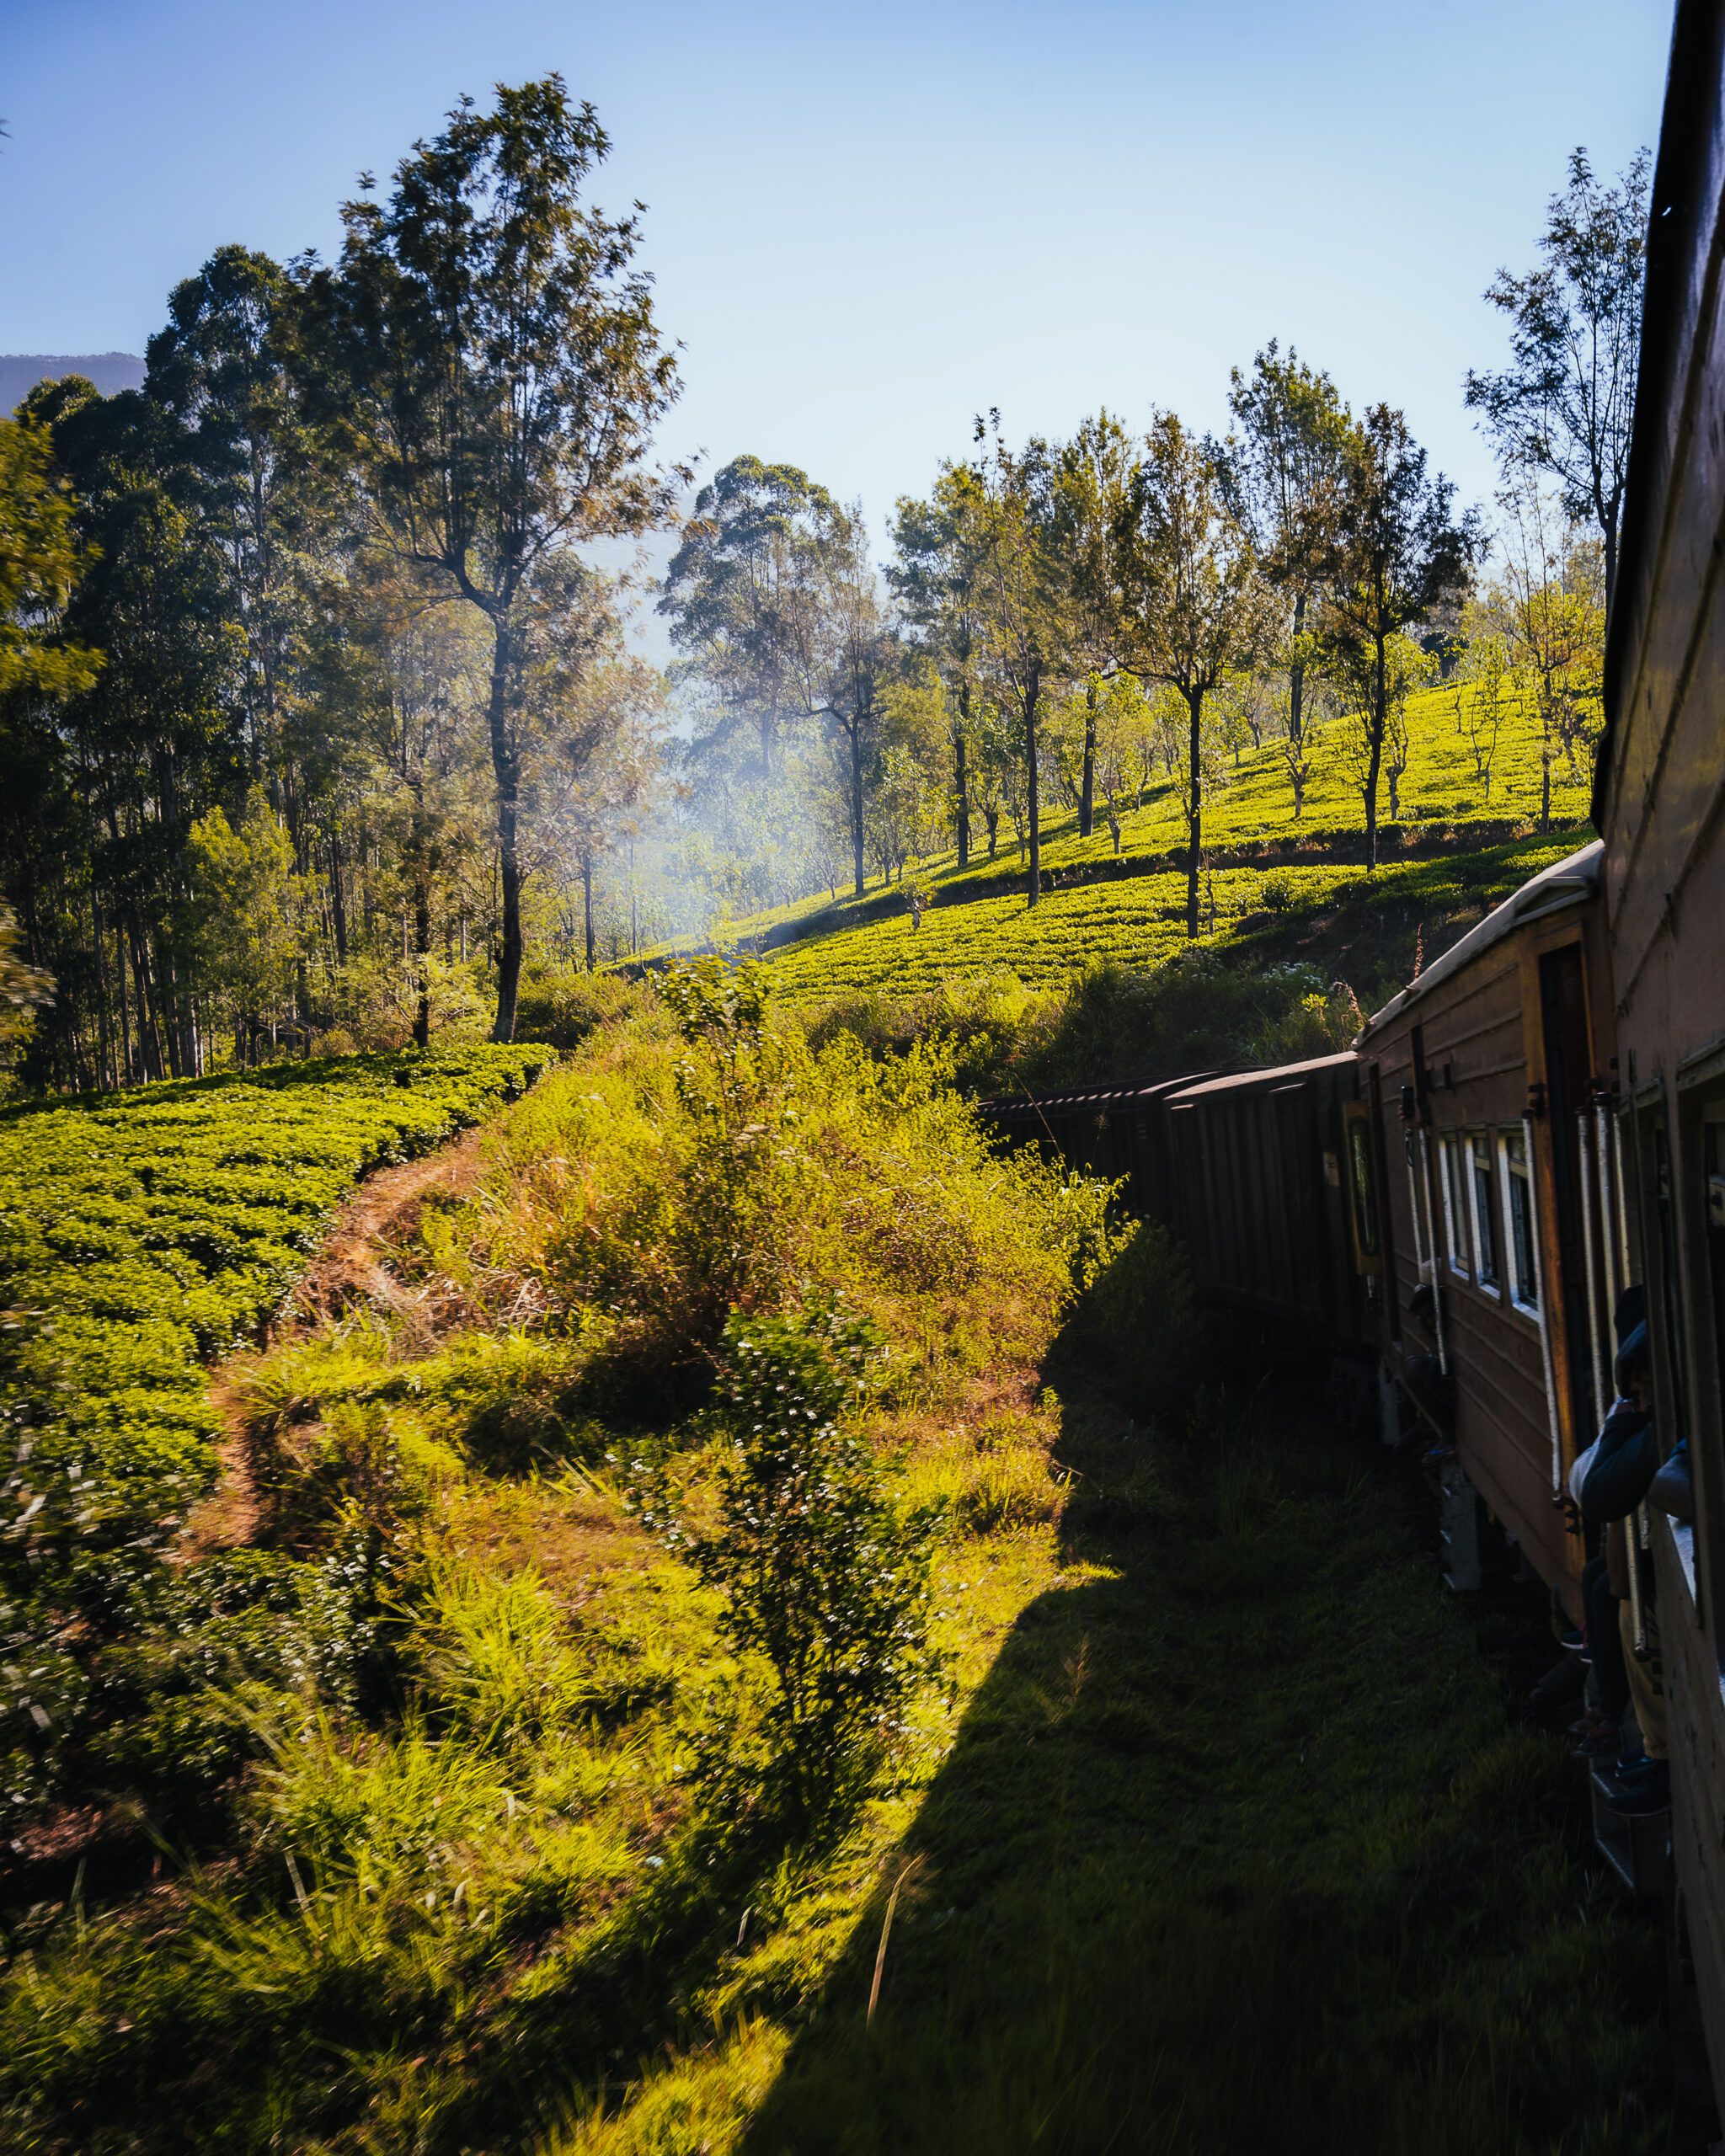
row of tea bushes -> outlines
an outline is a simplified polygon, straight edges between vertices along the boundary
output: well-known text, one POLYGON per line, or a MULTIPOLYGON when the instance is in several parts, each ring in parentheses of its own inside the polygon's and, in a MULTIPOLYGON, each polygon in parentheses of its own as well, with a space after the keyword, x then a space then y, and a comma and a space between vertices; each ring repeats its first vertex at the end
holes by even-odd
POLYGON ((255 1333, 304 1269, 336 1205, 357 1177, 430 1150, 531 1085, 554 1054, 546 1047, 478 1045, 441 1051, 321 1060, 67 1102, 29 1102, 0 1114, 0 1600, 72 1598, 86 1621, 99 1621, 215 1479, 214 1422, 200 1364, 255 1333))

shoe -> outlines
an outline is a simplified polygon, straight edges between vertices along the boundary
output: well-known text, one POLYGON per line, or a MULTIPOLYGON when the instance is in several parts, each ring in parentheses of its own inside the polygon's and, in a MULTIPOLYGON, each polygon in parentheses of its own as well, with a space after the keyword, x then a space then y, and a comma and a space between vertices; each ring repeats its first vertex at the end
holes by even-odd
POLYGON ((1575 1748, 1573 1756, 1589 1760, 1609 1758, 1615 1755, 1621 1740, 1619 1733, 1615 1725, 1604 1725, 1583 1737, 1575 1748))
POLYGON ((1646 1816, 1669 1809, 1670 1799, 1669 1763, 1664 1759, 1645 1761, 1646 1771, 1626 1782, 1620 1778, 1605 1799, 1612 1810, 1626 1816, 1646 1816))
POLYGON ((1560 1636, 1559 1644, 1567 1652, 1583 1653, 1587 1644, 1585 1633, 1578 1628, 1567 1628, 1560 1636))
POLYGON ((1644 1751, 1639 1749, 1632 1753, 1620 1753, 1615 1762, 1611 1771, 1619 1781, 1632 1780, 1645 1774, 1653 1764, 1644 1751))

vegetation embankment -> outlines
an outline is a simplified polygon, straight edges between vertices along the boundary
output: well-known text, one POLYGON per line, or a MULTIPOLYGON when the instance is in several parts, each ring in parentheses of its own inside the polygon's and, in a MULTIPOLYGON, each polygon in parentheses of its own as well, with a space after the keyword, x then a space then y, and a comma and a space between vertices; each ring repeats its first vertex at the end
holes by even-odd
POLYGON ((40 1864, 9 1908, 0 2115, 22 2148, 630 2151, 1103 2148, 1129 2129, 1173 2149, 1356 2144, 1461 2152, 1657 2146, 1656 2031, 1633 1995, 1645 1949, 1568 1866, 1546 1741, 1507 1727, 1502 1697, 1406 1531, 1391 1473, 1298 1425, 1191 1389, 1192 1309, 1178 1257, 1155 1233, 1111 1231, 1101 1189, 991 1152, 934 1045, 896 1058, 769 1022, 755 975, 674 980, 675 1020, 644 993, 499 1123, 478 1187, 430 1204, 388 1257, 397 1290, 229 1369, 257 1497, 254 1547, 204 1553, 155 1579, 120 1669, 127 1744, 82 1762, 89 1787, 147 1822, 164 1854, 154 1883, 40 1864))

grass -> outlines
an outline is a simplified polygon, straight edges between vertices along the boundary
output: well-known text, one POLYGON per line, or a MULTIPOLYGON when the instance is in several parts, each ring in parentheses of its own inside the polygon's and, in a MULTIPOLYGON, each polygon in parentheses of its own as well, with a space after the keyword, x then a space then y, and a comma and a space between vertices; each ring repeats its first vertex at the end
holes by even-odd
POLYGON ((743 1278, 756 1308, 836 1289, 889 1340, 870 1422, 882 1477, 903 1503, 943 1502, 937 1627, 953 1685, 927 1691, 868 1799, 817 1840, 793 1838, 762 1795, 760 1674, 725 1648, 718 1605, 657 1529, 708 1503, 720 1433, 710 1404, 615 1392, 617 1341, 675 1306, 680 1208, 708 1201, 665 1025, 647 1011, 605 1030, 499 1123, 478 1191, 426 1215, 393 1260, 404 1306, 388 1323, 329 1325, 252 1369, 253 1430, 288 1482, 287 1544, 208 1560, 152 1652, 180 1657, 172 1698, 247 1732, 196 1815, 151 1796, 104 1800, 154 1836, 161 1873, 88 1872, 50 1851, 13 1885, 0 2009, 0 2139, 40 2151, 535 2151, 537 2156, 1124 2148, 1637 2153, 1664 2145, 1651 1936, 1574 1865, 1562 1747, 1514 1726, 1472 1625, 1413 1544, 1394 1465, 1337 1443, 1295 1403, 1191 1395, 1189 1309, 1167 1248, 1108 1241, 1095 1192, 994 1156, 927 1054, 900 1065, 788 1040, 766 1087, 750 1230, 771 1261, 743 1278), (490 1353, 535 1403, 527 1438, 499 1447, 490 1353), (648 1220, 664 1228, 651 1300, 630 1304, 623 1268, 648 1220), (382 1541, 390 1556, 368 1600, 355 1582, 382 1541), (867 2009, 895 1889, 877 2014, 867 2009), (1075 1313, 1071 1280, 1104 1272, 1075 1313))

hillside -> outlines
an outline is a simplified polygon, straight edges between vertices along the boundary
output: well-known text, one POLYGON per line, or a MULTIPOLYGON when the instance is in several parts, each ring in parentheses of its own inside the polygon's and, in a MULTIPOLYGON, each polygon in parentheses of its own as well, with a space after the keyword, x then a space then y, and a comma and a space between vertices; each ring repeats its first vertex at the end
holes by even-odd
MULTIPOLYGON (((1346 978, 1365 1002, 1406 976, 1418 947, 1428 961, 1529 874, 1573 847, 1589 806, 1584 774, 1558 762, 1553 771, 1551 831, 1537 831, 1541 780, 1536 726, 1524 710, 1505 719, 1485 784, 1464 726, 1455 688, 1420 693, 1409 704, 1410 757, 1395 819, 1384 793, 1380 869, 1365 870, 1361 798, 1343 763, 1344 721, 1320 729, 1317 771, 1299 819, 1277 745, 1270 741, 1227 767, 1206 808, 1205 943, 1258 958, 1301 958, 1330 978, 1346 978)), ((961 873, 949 855, 924 864, 932 900, 917 927, 898 888, 877 883, 864 899, 808 902, 724 925, 719 942, 764 955, 778 986, 799 998, 880 990, 906 995, 1001 967, 1035 987, 1058 988, 1096 961, 1153 967, 1184 947, 1183 813, 1177 788, 1162 779, 1124 816, 1119 855, 1100 815, 1092 837, 1081 840, 1070 809, 1047 818, 1043 832, 1044 899, 1033 910, 1024 905, 1024 871, 1007 825, 996 858, 975 860, 961 873)))
POLYGON ((142 387, 145 372, 144 360, 131 353, 111 352, 99 355, 62 355, 0 354, 0 413, 10 413, 38 382, 77 374, 86 377, 104 395, 142 387))

